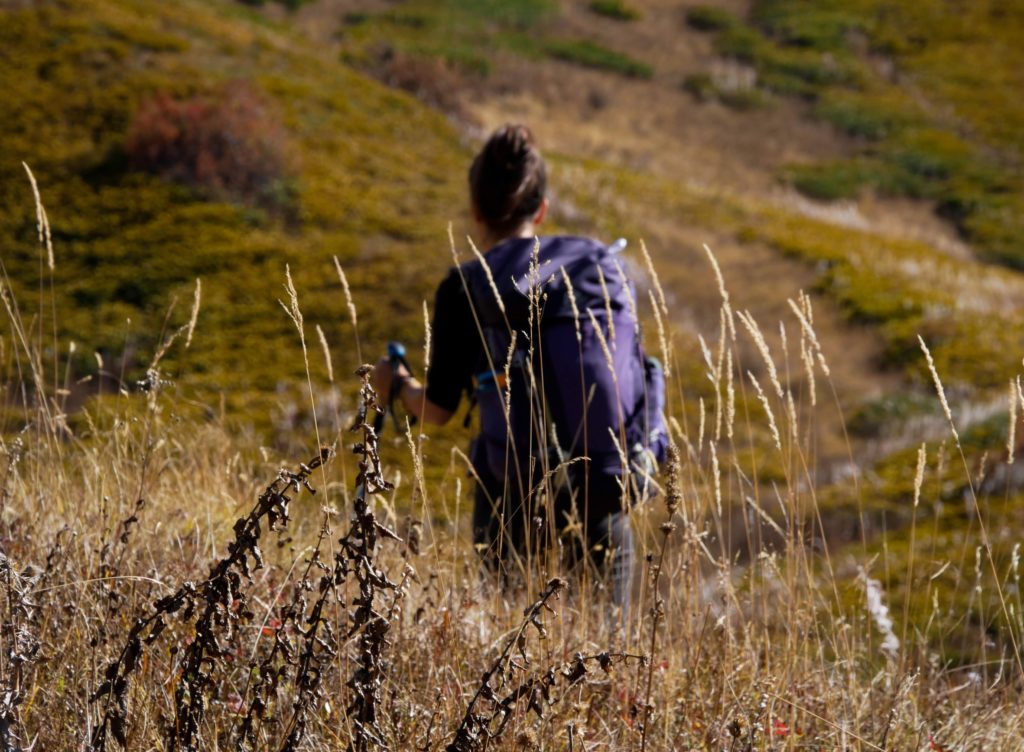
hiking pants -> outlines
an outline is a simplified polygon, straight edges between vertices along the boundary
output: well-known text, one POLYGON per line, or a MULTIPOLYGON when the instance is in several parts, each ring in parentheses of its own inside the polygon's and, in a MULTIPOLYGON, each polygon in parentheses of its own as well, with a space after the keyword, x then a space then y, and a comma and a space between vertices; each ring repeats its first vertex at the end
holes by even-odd
POLYGON ((635 552, 633 535, 617 475, 590 473, 585 494, 582 482, 576 482, 576 502, 574 511, 573 496, 568 490, 557 494, 553 505, 554 525, 549 522, 545 510, 532 497, 525 501, 505 484, 481 472, 476 486, 473 519, 473 543, 488 567, 501 574, 506 583, 521 565, 528 566, 532 557, 545 554, 552 542, 550 534, 553 528, 567 556, 569 566, 575 567, 590 561, 595 565, 599 575, 606 578, 614 602, 625 610, 630 596, 635 552))

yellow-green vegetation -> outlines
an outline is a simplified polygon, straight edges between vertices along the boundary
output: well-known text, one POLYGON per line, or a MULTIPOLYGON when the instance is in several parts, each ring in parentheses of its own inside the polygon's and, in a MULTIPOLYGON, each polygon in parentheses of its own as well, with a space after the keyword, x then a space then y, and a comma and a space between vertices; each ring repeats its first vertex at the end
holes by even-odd
MULTIPOLYGON (((1024 342, 1020 303, 1024 298, 1024 280, 1015 272, 955 257, 926 243, 806 215, 791 207, 713 194, 672 181, 605 166, 598 170, 584 163, 565 162, 566 182, 575 202, 592 212, 599 230, 609 236, 615 233, 642 238, 645 224, 657 214, 674 216, 677 221, 732 233, 743 243, 765 243, 816 268, 816 290, 835 301, 854 323, 870 325, 880 333, 885 346, 881 367, 897 369, 918 384, 929 382, 917 336, 924 336, 944 378, 964 394, 1002 387, 1017 370, 1024 342)), ((692 274, 691 270, 664 265, 660 272, 670 289, 675 274, 692 274)))
MULTIPOLYGON (((884 459, 856 468, 857 478, 807 490, 821 514, 805 519, 807 534, 842 550, 832 562, 841 575, 837 594, 844 606, 855 608, 864 601, 864 579, 850 562, 854 556, 888 596, 897 636, 904 628, 928 642, 920 653, 951 666, 1008 656, 1006 597, 1011 621, 1020 613, 1013 551, 1020 538, 1019 488, 1007 484, 1005 458, 1008 428, 1005 394, 1008 381, 1019 373, 1024 341, 1019 309, 1024 284, 1015 272, 955 257, 929 245, 802 214, 795 208, 731 197, 610 167, 562 159, 555 164, 575 205, 594 214, 601 233, 643 234, 654 215, 670 215, 680 222, 730 232, 746 244, 764 243, 817 269, 816 291, 838 304, 854 325, 870 326, 884 341, 882 368, 897 369, 911 386, 847 410, 848 429, 859 438, 899 446, 923 437, 947 436, 947 440, 929 438, 927 470, 918 513, 913 508, 916 448, 884 452, 884 459), (951 400, 966 461, 961 459, 938 400, 917 337, 925 337, 951 400), (992 562, 988 561, 978 520, 969 476, 989 479, 975 489, 981 518, 992 536, 992 562), (970 417, 995 394, 1000 402, 979 412, 985 420, 970 417), (908 573, 910 551, 918 562, 908 573)), ((718 445, 719 465, 743 469, 734 488, 795 484, 807 470, 787 438, 787 406, 773 397, 766 375, 762 378, 785 451, 776 451, 764 406, 739 375, 758 365, 736 360, 736 413, 752 423, 738 430, 741 438, 718 445)), ((725 389, 709 380, 710 369, 696 344, 678 329, 675 333, 681 392, 674 403, 691 448, 691 460, 708 471, 710 450, 696 447, 701 425, 711 435, 725 389), (703 421, 697 401, 705 403, 703 421)), ((728 540, 767 534, 751 533, 732 513, 733 530, 714 531, 728 540)), ((671 291, 676 275, 696 272, 661 264, 662 283, 671 291)), ((801 407, 806 407, 808 382, 798 378, 791 386, 801 407)), ((797 492, 795 505, 812 502, 797 492)))
POLYGON ((593 0, 589 5, 590 10, 599 15, 621 21, 634 21, 642 18, 642 14, 639 10, 623 0, 593 0))
POLYGON ((495 50, 505 48, 529 55, 540 55, 535 31, 556 9, 552 0, 486 0, 482 2, 471 0, 417 0, 379 13, 359 12, 347 15, 341 33, 345 59, 372 70, 379 66, 380 58, 395 52, 429 58, 439 58, 464 71, 476 74, 487 74, 491 68, 495 50))
POLYGON ((311 51, 286 29, 268 24, 236 4, 124 2, 88 2, 3 11, 0 26, 0 74, 7 104, 0 119, 0 229, 9 240, 3 258, 9 287, 36 339, 76 343, 71 373, 75 380, 104 369, 129 383, 140 377, 165 333, 187 321, 196 277, 202 279, 201 333, 186 352, 174 348, 162 365, 169 377, 188 379, 200 401, 219 412, 222 398, 231 413, 256 406, 249 418, 267 420, 272 401, 294 401, 301 416, 309 414, 297 385, 305 382, 303 361, 293 346, 299 336, 278 305, 289 264, 306 318, 310 362, 317 383, 326 384, 327 373, 313 326, 320 325, 334 349, 335 371, 346 379, 358 361, 332 256, 338 256, 363 311, 363 337, 376 344, 389 337, 422 341, 422 304, 450 257, 444 242, 445 224, 464 213, 462 178, 467 156, 445 120, 403 94, 391 91, 311 51), (268 101, 287 131, 294 205, 286 218, 252 206, 207 200, 200 192, 133 169, 124 156, 124 140, 140 103, 160 91, 176 96, 216 95, 226 80, 247 79, 268 101), (32 195, 21 160, 35 172, 53 230, 54 270, 41 265, 32 195))
POLYGON ((854 321, 876 325, 886 344, 886 365, 907 369, 919 379, 925 379, 917 336, 926 339, 944 377, 960 389, 983 389, 1001 386, 1015 372, 1024 337, 1014 300, 1023 285, 1016 273, 966 265, 921 242, 888 238, 828 223, 770 213, 759 214, 742 231, 747 238, 763 238, 784 252, 822 266, 817 287, 838 302, 854 321))
POLYGON ((718 52, 754 65, 765 88, 814 100, 816 114, 864 143, 860 153, 848 161, 794 166, 787 174, 796 187, 810 195, 826 199, 850 197, 868 187, 884 195, 902 195, 934 201, 940 214, 951 219, 984 258, 1019 268, 1024 267, 1021 218, 1024 214, 1024 186, 1020 174, 1024 108, 1017 94, 1024 86, 1018 51, 1024 41, 1024 11, 1012 3, 952 5, 936 0, 922 2, 757 0, 748 23, 713 8, 694 8, 688 17, 692 26, 716 32, 718 52))
POLYGON ((553 40, 545 46, 546 52, 554 58, 601 70, 605 70, 636 78, 652 78, 654 70, 651 66, 589 40, 553 40))
MULTIPOLYGON (((894 604, 893 615, 897 631, 918 632, 932 647, 934 658, 953 664, 981 660, 1002 660, 1012 648, 994 641, 1007 635, 1007 622, 1021 629, 1020 554, 1022 542, 1018 533, 1024 525, 1020 475, 1005 455, 1009 422, 1003 412, 961 431, 959 444, 950 436, 893 453, 866 472, 860 489, 838 486, 823 490, 819 497, 830 539, 846 536, 855 544, 865 541, 862 552, 894 604), (920 487, 910 469, 923 460, 920 487), (937 626, 954 614, 958 615, 952 629, 937 626), (871 499, 867 504, 857 500, 857 492, 871 499)), ((940 426, 946 420, 939 409, 934 417, 940 426)))
MULTIPOLYGON (((286 300, 284 268, 288 264, 298 291, 320 427, 336 428, 345 407, 331 387, 314 326, 325 331, 340 389, 350 389, 352 367, 377 355, 376 349, 358 354, 333 256, 344 266, 360 312, 361 339, 375 349, 392 337, 418 344, 423 338, 422 307, 449 261, 444 225, 464 217, 464 175, 469 153, 444 117, 309 48, 294 31, 232 2, 153 7, 139 0, 5 10, 0 30, 1 81, 17 106, 5 109, 0 131, 0 228, 11 240, 3 257, 9 289, 52 381, 68 384, 92 376, 85 393, 133 387, 167 334, 188 320, 196 277, 203 280, 199 324, 190 349, 178 342, 161 361, 166 376, 183 382, 192 404, 176 408, 191 417, 226 414, 281 437, 297 428, 306 441, 314 428, 298 334, 277 301, 286 300), (268 103, 288 134, 289 167, 281 212, 259 203, 213 198, 199 189, 138 170, 127 160, 124 143, 141 104, 160 91, 184 101, 218 96, 226 83, 244 78, 268 103), (21 159, 33 168, 52 224, 55 254, 52 274, 37 241, 35 208, 21 159)), ((854 415, 854 428, 867 437, 881 424, 936 410, 922 405, 921 389, 930 383, 916 337, 923 335, 957 401, 982 397, 1015 374, 1024 341, 1021 316, 1022 284, 1015 274, 951 256, 925 243, 804 215, 794 207, 720 195, 602 163, 551 155, 553 185, 582 211, 569 229, 611 237, 641 238, 656 215, 733 236, 743 244, 765 244, 818 270, 815 290, 838 304, 852 322, 871 326, 884 340, 883 366, 898 370, 919 388, 902 402, 879 400, 854 415)), ((813 92, 818 112, 869 144, 869 151, 828 171, 806 168, 793 179, 836 181, 831 195, 844 195, 845 170, 876 179, 945 174, 948 181, 975 179, 974 142, 933 126, 930 113, 908 109, 894 88, 878 88, 858 55, 843 56, 828 75, 859 82, 814 89, 825 78, 811 63, 833 66, 802 33, 772 41, 726 14, 697 9, 688 16, 692 25, 735 33, 722 42, 774 59, 777 90, 813 92), (905 173, 893 173, 871 148, 898 144, 905 173)), ((343 41, 348 59, 358 59, 388 35, 397 49, 430 57, 488 61, 496 45, 525 54, 547 54, 563 43, 538 33, 554 8, 545 2, 449 5, 422 0, 377 15, 349 16, 343 41)), ((701 423, 697 398, 711 406, 722 392, 709 386, 699 347, 691 334, 676 332, 676 413, 689 434, 701 423)), ((793 465, 779 459, 764 425, 731 451, 750 478, 763 483, 793 481, 793 465)), ((602 67, 608 51, 585 41, 568 43, 577 60, 602 67)), ((68 418, 76 430, 109 423, 114 404, 68 418)), ((736 403, 751 420, 763 424, 768 412, 747 387, 736 403)), ((3 431, 21 430, 26 414, 8 396, 3 431)), ((16 374, 23 347, 6 339, 4 373, 16 374)), ((878 487, 878 506, 903 503, 906 489, 878 487)), ((666 286, 692 270, 669 264, 660 269, 666 286)), ((446 471, 436 454, 425 470, 433 483, 446 471)), ((814 37, 838 44, 853 32, 814 37)), ((989 139, 1006 139, 1008 134, 978 128, 989 139)), ((648 348, 656 352, 653 325, 648 325, 648 348)))
MULTIPOLYGON (((423 305, 450 260, 444 227, 464 217, 467 149, 443 116, 319 53, 293 31, 232 2, 97 0, 6 11, 0 21, 0 82, 15 105, 0 115, 0 211, 5 297, 26 329, 0 339, 0 371, 8 380, 0 438, 0 571, 3 655, 16 657, 17 668, 0 676, 4 728, 45 750, 84 746, 112 705, 90 700, 119 656, 143 655, 128 672, 124 731, 128 749, 166 748, 185 699, 204 713, 196 749, 235 749, 246 709, 263 702, 255 748, 289 749, 289 729, 299 728, 303 750, 344 750, 358 729, 360 668, 375 671, 377 747, 445 750, 476 695, 487 710, 507 695, 514 711, 487 749, 872 748, 1012 748, 1020 739, 1021 613, 1019 578, 1020 491, 1002 464, 1010 426, 1001 403, 970 422, 969 402, 1004 393, 1024 347, 1024 283, 1011 272, 769 198, 741 198, 599 162, 549 155, 556 205, 573 206, 555 225, 604 237, 642 238, 660 217, 798 260, 815 274, 815 291, 883 340, 885 365, 904 376, 906 395, 863 407, 851 428, 870 438, 880 423, 930 420, 921 493, 915 492, 915 446, 825 485, 817 477, 812 379, 819 405, 831 400, 826 358, 795 314, 786 318, 789 350, 762 355, 737 315, 748 303, 736 294, 711 332, 672 331, 686 312, 666 310, 673 434, 685 461, 669 472, 679 496, 637 508, 631 517, 640 545, 636 605, 625 619, 613 618, 601 574, 568 569, 555 548, 530 560, 511 588, 481 575, 469 531, 470 483, 441 432, 386 437, 384 476, 403 481, 372 504, 377 520, 405 539, 369 541, 370 555, 352 559, 338 541, 353 519, 356 461, 343 448, 367 436, 337 432, 352 412, 350 370, 391 338, 405 339, 418 363, 423 305), (133 167, 125 143, 141 103, 160 91, 187 103, 215 97, 235 78, 248 79, 287 133, 281 204, 229 199, 133 167), (274 478, 294 498, 287 530, 260 529, 261 567, 200 593, 215 609, 169 608, 137 644, 127 637, 164 597, 208 577, 241 527, 234 524, 274 478), (325 444, 338 440, 339 456, 306 477, 319 495, 279 471, 311 456, 284 450, 288 434, 312 445, 314 414, 325 444), (195 278, 204 282, 192 347, 179 336, 160 365, 179 388, 150 380, 145 392, 132 388, 169 334, 189 320, 195 278), (540 641, 521 616, 553 576, 568 577, 568 592, 544 618, 549 639, 540 641), (949 433, 916 337, 923 335, 948 388, 965 460, 949 433), (37 238, 36 213, 22 158, 33 168, 54 231, 53 272, 37 238), (332 257, 343 264, 360 313, 360 354, 332 257), (280 301, 295 314, 284 284, 288 264, 305 321, 305 350, 280 301), (209 636, 218 644, 200 665, 208 685, 189 675, 183 657, 209 636), (383 588, 387 576, 396 587, 365 599, 352 579, 357 570, 383 588), (337 382, 331 385, 314 326, 330 344, 337 382), (109 395, 75 406, 64 387, 109 395), (504 643, 524 651, 491 671, 504 643), (280 643, 302 660, 273 658, 280 643)), ((355 60, 395 29, 395 48, 424 57, 489 61, 493 44, 520 44, 541 3, 458 4, 466 29, 436 37, 442 5, 417 2, 348 21, 344 49, 355 60)), ((877 144, 916 122, 886 98, 867 114, 847 98, 821 98, 818 106, 877 144)), ((778 59, 777 75, 804 87, 814 76, 814 52, 778 59)), ((652 246, 669 296, 694 268, 652 246)), ((963 159, 956 142, 917 132, 923 151, 963 159)), ((656 354, 662 345, 644 297, 645 343, 656 354)), ((706 13, 698 23, 727 30, 732 22, 706 13)))
POLYGON ((245 4, 256 7, 260 7, 271 1, 279 3, 290 10, 295 10, 310 2, 310 0, 239 0, 245 4))
MULTIPOLYGON (((654 71, 650 65, 589 39, 561 38, 552 24, 557 19, 558 5, 551 0, 414 0, 398 7, 377 13, 358 12, 348 16, 341 35, 345 59, 375 72, 396 53, 431 59, 440 59, 466 73, 485 76, 492 70, 496 53, 502 50, 532 58, 554 58, 631 77, 650 78, 654 71)), ((602 15, 623 19, 629 17, 629 8, 622 3, 602 4, 602 15)))
POLYGON ((716 6, 706 5, 700 5, 689 9, 686 14, 686 22, 693 28, 702 31, 717 31, 726 29, 735 25, 737 20, 735 16, 727 10, 716 6))

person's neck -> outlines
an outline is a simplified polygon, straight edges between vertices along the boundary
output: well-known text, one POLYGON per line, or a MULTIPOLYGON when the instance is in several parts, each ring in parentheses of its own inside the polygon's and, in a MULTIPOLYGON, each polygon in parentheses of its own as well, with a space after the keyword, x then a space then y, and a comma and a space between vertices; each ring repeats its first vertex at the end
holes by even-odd
POLYGON ((483 247, 487 249, 491 248, 507 240, 515 238, 532 238, 536 236, 536 231, 534 223, 528 221, 512 232, 506 233, 496 233, 486 229, 481 239, 483 247))

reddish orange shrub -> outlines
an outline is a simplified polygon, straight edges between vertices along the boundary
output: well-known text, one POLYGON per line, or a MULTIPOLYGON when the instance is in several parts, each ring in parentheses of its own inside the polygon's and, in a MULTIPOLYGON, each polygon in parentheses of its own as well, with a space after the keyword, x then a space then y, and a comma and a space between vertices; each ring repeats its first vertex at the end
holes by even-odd
POLYGON ((142 103, 130 127, 125 147, 129 161, 135 168, 152 172, 223 198, 231 198, 262 205, 278 201, 288 171, 287 134, 264 98, 246 81, 228 83, 217 95, 177 99, 166 93, 160 93, 142 103))
POLYGON ((427 104, 457 117, 466 115, 460 100, 460 92, 464 89, 465 81, 457 68, 442 59, 404 53, 385 48, 379 55, 378 77, 390 86, 409 92, 427 104))

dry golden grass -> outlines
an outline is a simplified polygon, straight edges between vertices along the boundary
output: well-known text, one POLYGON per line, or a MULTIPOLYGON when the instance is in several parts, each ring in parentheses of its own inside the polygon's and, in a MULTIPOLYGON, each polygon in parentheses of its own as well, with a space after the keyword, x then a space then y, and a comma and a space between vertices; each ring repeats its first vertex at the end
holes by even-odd
MULTIPOLYGON (((419 470, 413 483, 388 487, 364 413, 357 414, 359 468, 351 467, 350 434, 336 436, 338 456, 321 467, 269 454, 219 423, 179 418, 180 399, 154 369, 141 390, 86 407, 71 427, 14 301, 5 297, 17 349, 3 351, 8 375, 26 367, 24 430, 0 438, 0 586, 3 590, 0 746, 45 749, 166 749, 604 750, 609 749, 1012 749, 1021 747, 1019 555, 1004 570, 979 549, 975 579, 960 582, 976 601, 998 599, 977 661, 952 654, 943 640, 975 617, 937 585, 933 567, 963 567, 951 551, 925 563, 886 554, 885 567, 901 566, 937 606, 922 618, 909 602, 889 603, 877 554, 865 546, 831 549, 810 468, 809 426, 800 423, 786 372, 773 371, 772 390, 746 395, 744 335, 759 340, 760 326, 746 315, 736 336, 725 322, 707 347, 715 395, 705 409, 726 427, 675 425, 674 439, 686 452, 668 468, 666 497, 633 510, 641 551, 633 608, 617 616, 598 573, 564 570, 556 551, 536 558, 519 585, 504 589, 481 571, 467 537, 468 488, 460 465, 430 489, 419 470), (759 461, 780 467, 778 483, 760 482, 759 461)), ((802 299, 788 325, 803 332, 803 361, 821 383, 829 382, 808 302, 802 299)), ((290 283, 287 310, 305 347, 299 293, 290 283)), ((920 453, 914 481, 916 511, 927 473, 920 453)), ((374 396, 364 383, 362 405, 372 410, 374 396)), ((408 439, 419 469, 422 442, 408 439)), ((757 340, 753 352, 770 359, 767 345, 757 340)), ((723 306, 742 303, 731 298, 722 279, 723 306)))

